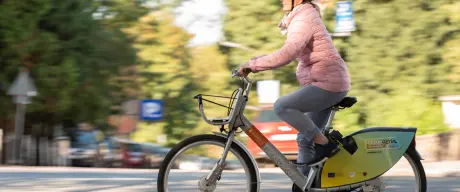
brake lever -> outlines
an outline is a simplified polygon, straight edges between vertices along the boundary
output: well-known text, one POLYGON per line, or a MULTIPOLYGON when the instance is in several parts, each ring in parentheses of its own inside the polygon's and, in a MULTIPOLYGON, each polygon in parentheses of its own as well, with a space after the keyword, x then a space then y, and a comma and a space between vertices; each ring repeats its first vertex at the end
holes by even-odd
POLYGON ((233 71, 232 69, 232 78, 237 77, 235 76, 240 76, 239 71, 234 69, 233 71))

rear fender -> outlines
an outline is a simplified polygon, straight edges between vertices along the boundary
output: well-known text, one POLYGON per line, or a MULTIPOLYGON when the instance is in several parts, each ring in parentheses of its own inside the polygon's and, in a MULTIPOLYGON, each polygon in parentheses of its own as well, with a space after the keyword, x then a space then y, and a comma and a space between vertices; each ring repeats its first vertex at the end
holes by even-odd
POLYGON ((418 158, 415 160, 420 160, 418 161, 424 160, 417 150, 415 148, 414 150, 416 154, 415 158, 418 158))
POLYGON ((416 138, 415 135, 410 145, 410 148, 413 148, 415 152, 416 156, 415 155, 416 160, 424 160, 420 154, 416 149, 416 138))

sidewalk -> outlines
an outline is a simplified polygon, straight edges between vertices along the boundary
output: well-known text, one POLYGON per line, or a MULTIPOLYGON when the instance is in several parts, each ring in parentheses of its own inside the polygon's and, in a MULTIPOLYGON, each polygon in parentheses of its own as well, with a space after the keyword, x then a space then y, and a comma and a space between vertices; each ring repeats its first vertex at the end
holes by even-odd
POLYGON ((423 165, 427 176, 437 177, 460 177, 460 161, 451 161, 431 162, 426 162, 422 161, 422 165, 423 165))
MULTIPOLYGON (((89 172, 97 170, 99 172, 116 172, 121 173, 126 172, 147 173, 151 173, 153 169, 135 169, 113 168, 91 168, 69 167, 48 167, 22 166, 18 166, 0 165, 0 172, 25 172, 23 171, 32 172, 89 172)), ((453 161, 431 162, 426 162, 422 161, 423 166, 427 177, 460 177, 460 161, 453 161)), ((407 163, 400 163, 396 165, 388 172, 384 175, 393 176, 399 176, 412 175, 413 177, 413 172, 411 166, 407 163)), ((261 168, 260 171, 262 173, 280 173, 283 171, 279 168, 261 168)), ((235 170, 234 172, 238 172, 241 170, 235 170)), ((154 170, 155 172, 158 170, 154 170)))

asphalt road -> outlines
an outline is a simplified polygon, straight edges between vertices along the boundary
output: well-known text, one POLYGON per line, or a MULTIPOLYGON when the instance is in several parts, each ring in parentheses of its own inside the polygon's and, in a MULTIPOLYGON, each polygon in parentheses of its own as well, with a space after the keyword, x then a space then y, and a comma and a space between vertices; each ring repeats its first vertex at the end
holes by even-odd
MULTIPOLYGON (((125 191, 132 192, 138 191, 143 192, 152 192, 156 191, 156 182, 157 170, 122 169, 104 169, 82 168, 63 168, 41 167, 0 167, 0 192, 33 191, 74 192, 121 192, 125 191)), ((262 192, 290 192, 291 182, 280 170, 276 169, 261 169, 262 185, 262 192)), ((432 174, 428 171, 428 175, 435 175, 428 177, 428 191, 431 192, 437 191, 442 192, 460 192, 460 175, 456 174, 448 176, 443 176, 432 174)), ((227 173, 226 177, 232 181, 232 184, 227 186, 219 191, 232 192, 236 192, 243 186, 240 182, 242 173, 240 172, 227 173)), ((180 172, 175 174, 173 182, 178 184, 195 183, 195 181, 189 181, 197 175, 202 175, 197 172, 180 172)), ((403 176, 393 176, 391 183, 399 186, 397 191, 408 191, 402 187, 407 185, 407 178, 403 176)), ((185 190, 188 191, 197 191, 195 190, 185 190)), ((394 191, 396 190, 384 190, 387 191, 394 191)))

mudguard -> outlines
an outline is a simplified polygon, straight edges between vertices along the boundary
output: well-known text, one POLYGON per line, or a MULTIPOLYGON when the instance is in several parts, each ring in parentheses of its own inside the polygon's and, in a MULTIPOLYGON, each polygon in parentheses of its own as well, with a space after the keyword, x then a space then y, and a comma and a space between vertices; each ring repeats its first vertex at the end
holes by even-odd
POLYGON ((360 130, 349 135, 346 137, 352 137, 358 148, 352 155, 341 147, 341 151, 331 158, 326 161, 321 173, 321 188, 335 187, 357 183, 373 179, 383 174, 395 165, 405 153, 408 148, 413 142, 417 129, 416 128, 378 127, 373 127, 360 130))

